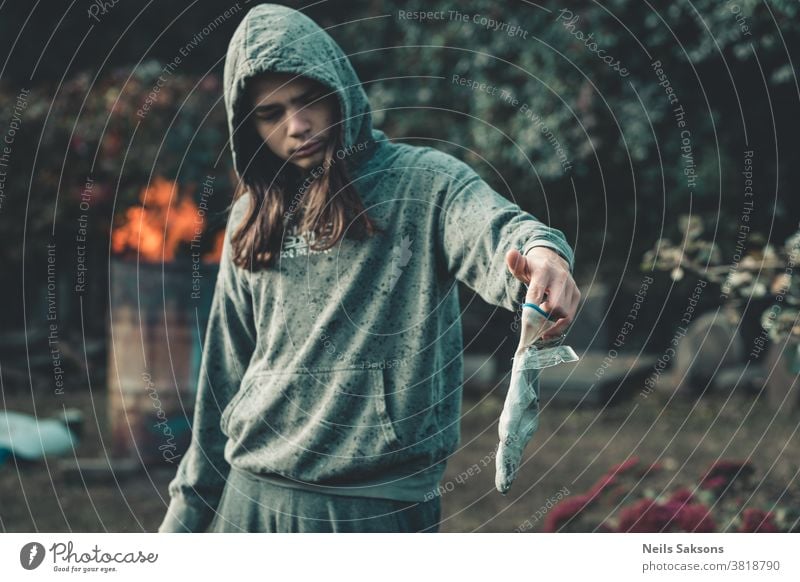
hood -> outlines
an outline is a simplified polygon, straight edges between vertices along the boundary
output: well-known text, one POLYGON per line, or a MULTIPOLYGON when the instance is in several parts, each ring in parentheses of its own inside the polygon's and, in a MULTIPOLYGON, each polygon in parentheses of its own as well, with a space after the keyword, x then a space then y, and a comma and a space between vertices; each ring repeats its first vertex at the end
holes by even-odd
POLYGON ((371 155, 375 144, 372 126, 371 109, 365 92, 348 58, 334 40, 318 25, 304 14, 288 7, 274 4, 262 4, 252 8, 236 29, 229 44, 224 70, 224 95, 235 171, 240 179, 247 161, 238 153, 242 151, 240 144, 241 134, 239 130, 247 112, 241 101, 247 79, 265 72, 275 72, 301 75, 318 81, 336 92, 343 121, 343 140, 347 164, 351 169, 371 155))

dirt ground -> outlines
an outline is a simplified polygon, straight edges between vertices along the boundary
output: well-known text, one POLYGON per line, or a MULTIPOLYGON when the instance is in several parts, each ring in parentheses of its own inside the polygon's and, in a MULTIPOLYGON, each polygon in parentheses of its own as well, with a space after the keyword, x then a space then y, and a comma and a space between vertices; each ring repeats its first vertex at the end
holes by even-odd
MULTIPOLYGON (((774 502, 797 504, 800 499, 797 476, 800 466, 798 416, 774 415, 750 395, 716 396, 698 401, 668 401, 657 394, 636 398, 612 408, 575 408, 545 403, 538 433, 526 451, 526 462, 507 497, 494 490, 494 464, 485 461, 495 451, 497 422, 502 406, 502 385, 481 398, 471 394, 463 400, 462 446, 449 463, 442 485, 442 532, 511 532, 527 521, 529 531, 539 531, 543 520, 532 517, 548 498, 563 490, 575 495, 586 490, 613 465, 635 455, 647 463, 660 462, 668 469, 646 485, 661 492, 696 483, 710 463, 720 458, 749 459, 755 464, 759 484, 749 504, 769 509, 774 502)), ((0 468, 0 530, 7 532, 127 532, 156 531, 168 502, 166 487, 176 467, 158 468, 116 483, 89 484, 64 480, 56 460, 24 465, 9 458, 0 468)), ((65 403, 83 409, 87 417, 86 432, 77 452, 78 457, 100 456, 103 450, 99 434, 108 439, 105 427, 106 394, 92 397, 86 392, 65 403)), ((31 395, 4 395, 8 410, 34 412, 31 395)), ((36 400, 39 414, 46 417, 59 409, 43 405, 44 397, 36 400)))

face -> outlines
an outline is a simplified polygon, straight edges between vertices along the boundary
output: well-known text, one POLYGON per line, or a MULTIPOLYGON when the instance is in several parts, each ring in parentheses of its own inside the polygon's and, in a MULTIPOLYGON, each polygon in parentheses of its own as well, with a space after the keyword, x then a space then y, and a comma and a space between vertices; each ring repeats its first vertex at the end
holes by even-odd
POLYGON ((253 121, 257 132, 274 154, 302 169, 309 170, 322 164, 328 140, 333 136, 338 110, 338 102, 335 94, 325 86, 311 79, 284 74, 269 74, 253 79, 249 85, 253 121))

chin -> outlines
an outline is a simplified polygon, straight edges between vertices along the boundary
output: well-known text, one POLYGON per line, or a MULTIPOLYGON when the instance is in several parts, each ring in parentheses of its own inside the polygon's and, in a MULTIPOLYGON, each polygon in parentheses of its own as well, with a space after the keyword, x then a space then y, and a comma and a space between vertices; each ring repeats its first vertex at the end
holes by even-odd
POLYGON ((324 152, 320 152, 312 156, 293 159, 292 162, 295 166, 305 170, 310 170, 323 164, 324 156, 324 152))

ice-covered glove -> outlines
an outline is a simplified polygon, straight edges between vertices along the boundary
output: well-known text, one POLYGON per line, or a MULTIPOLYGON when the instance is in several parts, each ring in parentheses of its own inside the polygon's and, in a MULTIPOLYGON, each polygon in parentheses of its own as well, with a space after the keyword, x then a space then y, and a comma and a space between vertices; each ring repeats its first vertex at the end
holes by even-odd
POLYGON ((542 368, 579 359, 574 351, 567 346, 540 348, 535 345, 546 330, 553 326, 554 322, 549 320, 549 315, 538 306, 526 302, 522 310, 521 332, 519 344, 513 359, 510 385, 499 421, 499 444, 496 456, 496 473, 495 484, 498 491, 503 494, 507 493, 516 477, 524 450, 538 428, 539 422, 539 373, 542 368))

